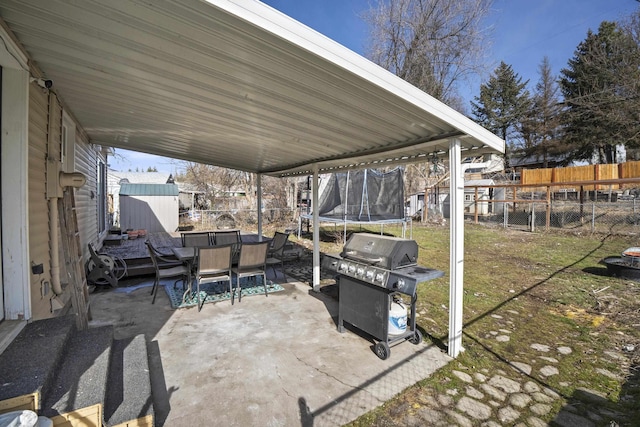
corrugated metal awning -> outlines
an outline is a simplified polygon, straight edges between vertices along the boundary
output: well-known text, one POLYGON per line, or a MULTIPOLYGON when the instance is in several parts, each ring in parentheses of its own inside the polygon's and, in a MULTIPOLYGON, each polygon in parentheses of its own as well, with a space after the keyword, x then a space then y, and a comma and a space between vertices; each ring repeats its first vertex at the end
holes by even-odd
POLYGON ((323 173, 345 168, 375 167, 420 160, 448 152, 450 138, 460 138, 464 153, 504 152, 504 142, 469 119, 364 58, 268 6, 254 0, 165 0, 143 1, 83 0, 2 0, 0 14, 45 77, 54 81, 53 88, 94 143, 275 176, 309 173, 315 163, 323 173))
POLYGON ((119 194, 121 196, 179 196, 179 191, 177 184, 138 184, 124 183, 126 184, 121 184, 119 194))

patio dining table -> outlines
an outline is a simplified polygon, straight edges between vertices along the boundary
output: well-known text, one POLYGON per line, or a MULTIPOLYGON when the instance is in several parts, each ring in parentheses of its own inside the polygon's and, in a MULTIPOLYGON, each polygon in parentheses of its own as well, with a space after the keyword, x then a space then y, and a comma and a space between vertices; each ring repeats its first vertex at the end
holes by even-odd
MULTIPOLYGON (((189 272, 188 281, 183 297, 183 303, 188 303, 192 297, 192 293, 193 271, 195 267, 197 251, 198 247, 209 247, 207 246, 187 246, 185 247, 173 247, 172 251, 176 258, 182 262, 187 266, 189 272)), ((244 234, 239 233, 240 241, 233 260, 233 264, 237 264, 239 253, 239 248, 242 243, 260 242, 259 235, 250 233, 244 234)), ((270 238, 263 237, 262 241, 270 240, 270 238)))
POLYGON ((173 247, 172 250, 177 259, 184 263, 187 267, 188 271, 188 280, 186 286, 185 292, 183 294, 182 302, 186 303, 190 301, 192 293, 192 288, 193 276, 192 276, 196 253, 197 247, 189 246, 191 247, 173 247))

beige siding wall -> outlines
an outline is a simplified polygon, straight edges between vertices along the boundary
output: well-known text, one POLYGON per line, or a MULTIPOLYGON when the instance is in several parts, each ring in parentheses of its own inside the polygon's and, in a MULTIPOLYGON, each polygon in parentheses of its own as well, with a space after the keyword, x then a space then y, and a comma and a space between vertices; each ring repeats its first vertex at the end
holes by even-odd
POLYGON ((75 170, 84 174, 87 180, 84 186, 75 190, 76 211, 77 213, 81 247, 84 255, 84 260, 88 259, 88 251, 87 247, 88 243, 92 243, 98 247, 98 229, 97 196, 99 193, 97 190, 97 170, 100 157, 90 144, 85 140, 80 132, 77 132, 75 142, 75 170))
MULTIPOLYGON (((43 265, 43 274, 30 274, 31 297, 33 320, 51 317, 59 314, 65 310, 51 311, 51 299, 54 295, 50 285, 52 280, 50 246, 51 232, 59 233, 59 224, 50 224, 49 209, 50 205, 47 196, 47 166, 47 160, 61 161, 62 108, 55 95, 42 90, 36 83, 32 83, 30 93, 29 118, 29 245, 32 265, 43 265), (47 292, 43 295, 43 281, 49 285, 44 288, 47 292)), ((91 242, 99 246, 100 238, 97 217, 98 197, 96 173, 99 161, 105 161, 104 155, 89 142, 83 132, 78 129, 75 135, 74 153, 75 157, 75 171, 83 173, 87 179, 86 185, 75 190, 76 210, 81 247, 85 261, 88 257, 87 243, 91 242)), ((68 276, 65 266, 65 260, 60 245, 58 245, 60 264, 60 280, 64 291, 58 300, 63 304, 69 305, 71 288, 68 284, 68 276)), ((58 169, 50 169, 52 174, 58 169)))
MULTIPOLYGON (((34 320, 53 316, 50 309, 50 299, 53 294, 50 289, 48 295, 43 296, 41 290, 43 282, 51 284, 49 242, 49 210, 46 195, 47 143, 49 107, 49 95, 35 83, 31 83, 29 96, 30 100, 29 113, 29 248, 32 265, 43 264, 43 274, 30 274, 32 312, 34 320)), ((49 147, 59 155, 59 143, 58 147, 49 147)))

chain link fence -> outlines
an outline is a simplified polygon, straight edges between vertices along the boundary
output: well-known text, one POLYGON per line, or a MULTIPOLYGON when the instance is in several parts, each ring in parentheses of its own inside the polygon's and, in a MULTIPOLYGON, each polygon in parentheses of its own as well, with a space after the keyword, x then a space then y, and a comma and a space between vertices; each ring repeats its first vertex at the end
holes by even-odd
MULTIPOLYGON (((233 210, 191 210, 180 213, 179 220, 180 231, 195 230, 230 229, 236 228, 251 229, 257 227, 257 209, 235 209, 233 210)), ((298 218, 299 214, 297 209, 284 208, 280 209, 263 209, 262 214, 263 226, 268 227, 283 228, 297 230, 298 218)))
MULTIPOLYGON (((514 193, 496 191, 489 197, 478 197, 477 202, 474 194, 465 199, 465 216, 466 220, 482 224, 532 231, 557 230, 597 233, 632 234, 640 234, 640 201, 632 197, 625 197, 609 192, 587 192, 581 201, 577 194, 555 194, 547 200, 546 192, 520 191, 514 193)), ((447 219, 449 207, 447 203, 442 203, 438 206, 431 206, 430 212, 440 215, 447 219)))
MULTIPOLYGON (((614 196, 610 194, 592 193, 583 202, 577 197, 566 196, 551 198, 547 208, 546 194, 542 192, 518 191, 514 197, 503 193, 493 194, 491 198, 478 197, 476 204, 473 194, 465 203, 465 217, 467 221, 494 226, 532 231, 559 230, 578 232, 625 234, 640 234, 640 200, 614 196)), ((257 229, 257 209, 235 209, 233 210, 192 210, 180 214, 180 230, 205 230, 231 228, 257 229)), ((295 233, 298 229, 299 209, 283 208, 262 210, 263 228, 285 229, 295 233)), ((429 204, 428 221, 442 221, 448 218, 449 202, 443 202, 437 205, 429 204)))
MULTIPOLYGON (((523 229, 531 231, 551 229, 556 229, 579 232, 627 234, 636 234, 640 232, 640 204, 635 201, 610 203, 602 202, 591 202, 583 203, 567 201, 551 201, 547 215, 547 202, 520 202, 515 207, 510 203, 504 203, 501 211, 491 215, 484 215, 478 216, 478 223, 493 224, 506 228, 523 229)), ((475 220, 475 215, 469 215, 468 219, 475 220)))

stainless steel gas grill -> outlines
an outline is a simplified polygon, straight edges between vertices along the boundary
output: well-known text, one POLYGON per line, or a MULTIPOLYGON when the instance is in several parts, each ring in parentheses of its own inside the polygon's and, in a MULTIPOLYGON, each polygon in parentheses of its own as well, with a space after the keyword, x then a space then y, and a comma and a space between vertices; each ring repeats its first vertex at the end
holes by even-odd
POLYGON ((408 340, 416 345, 422 341, 422 335, 416 327, 416 291, 418 283, 434 279, 445 275, 441 271, 417 265, 418 251, 418 244, 413 240, 363 233, 355 233, 348 240, 340 254, 325 254, 322 261, 322 268, 336 272, 339 292, 338 332, 344 332, 344 321, 379 340, 374 347, 376 355, 384 360, 390 356, 390 344, 400 341, 408 340), (411 298, 410 312, 405 333, 394 335, 389 334, 389 320, 391 306, 394 296, 406 295, 411 298))

